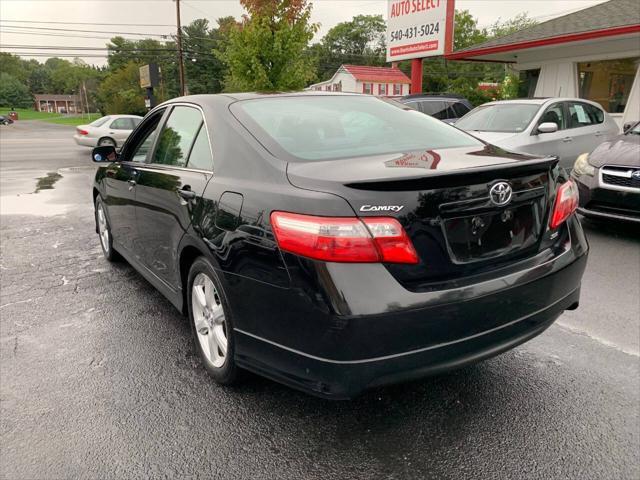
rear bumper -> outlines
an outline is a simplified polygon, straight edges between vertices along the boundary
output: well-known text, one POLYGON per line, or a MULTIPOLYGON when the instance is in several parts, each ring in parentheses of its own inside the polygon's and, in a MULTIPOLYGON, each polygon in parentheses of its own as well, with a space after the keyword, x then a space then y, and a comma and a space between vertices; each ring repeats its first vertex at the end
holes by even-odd
POLYGON ((490 358, 515 347, 537 336, 552 324, 564 310, 576 307, 579 301, 580 292, 578 288, 549 307, 490 330, 442 344, 381 358, 352 361, 338 361, 311 356, 265 340, 238 330, 237 350, 244 353, 238 360, 239 365, 262 375, 300 390, 325 398, 338 400, 352 398, 370 388, 416 379, 456 369, 490 358))
MULTIPOLYGON (((299 389, 328 398, 351 398, 368 388, 446 371, 496 355, 530 339, 543 331, 565 310, 578 307, 581 279, 586 266, 588 246, 578 220, 572 216, 567 225, 570 234, 564 248, 545 261, 503 276, 443 290, 417 293, 403 289, 381 265, 324 264, 324 270, 316 271, 316 279, 308 278, 312 268, 303 264, 298 271, 288 262, 292 276, 292 289, 278 289, 253 283, 250 291, 262 300, 258 306, 248 301, 246 295, 232 303, 239 306, 236 324, 236 358, 240 366, 299 389), (266 291, 256 293, 260 287, 266 291)), ((236 278, 236 291, 242 291, 240 281, 236 278)))
POLYGON ((97 144, 97 139, 75 134, 73 138, 78 145, 90 147, 95 147, 97 144))

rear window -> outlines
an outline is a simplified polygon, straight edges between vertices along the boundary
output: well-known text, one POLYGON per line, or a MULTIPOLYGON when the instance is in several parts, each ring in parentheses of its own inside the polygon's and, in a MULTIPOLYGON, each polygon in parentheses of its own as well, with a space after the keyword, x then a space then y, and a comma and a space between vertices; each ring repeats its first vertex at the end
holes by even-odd
POLYGON ((104 124, 108 121, 109 121, 111 117, 107 116, 103 117, 102 117, 89 124, 89 125, 94 127, 98 127, 104 124))
POLYGON ((540 105, 533 104, 513 103, 507 104, 497 104, 480 106, 471 111, 456 123, 456 127, 464 130, 471 131, 502 132, 520 132, 526 129, 540 108, 540 105))
POLYGON ((477 140, 455 128, 394 102, 373 97, 357 96, 306 96, 302 97, 276 97, 239 101, 232 106, 232 111, 268 150, 273 150, 274 146, 301 160, 314 161, 402 152, 416 150, 426 150, 481 145, 477 140))

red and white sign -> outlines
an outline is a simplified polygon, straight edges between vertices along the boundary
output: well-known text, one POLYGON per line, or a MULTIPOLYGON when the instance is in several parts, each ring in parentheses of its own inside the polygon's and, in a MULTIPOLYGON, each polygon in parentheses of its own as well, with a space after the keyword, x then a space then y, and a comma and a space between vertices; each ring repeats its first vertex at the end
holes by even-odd
POLYGON ((387 35, 387 62, 441 55, 452 52, 454 9, 454 0, 388 0, 387 35))

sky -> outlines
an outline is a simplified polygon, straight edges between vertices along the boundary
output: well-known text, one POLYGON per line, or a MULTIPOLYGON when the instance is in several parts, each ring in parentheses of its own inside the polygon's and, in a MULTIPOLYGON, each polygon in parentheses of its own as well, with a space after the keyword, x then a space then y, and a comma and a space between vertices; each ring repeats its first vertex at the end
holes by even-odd
MULTIPOLYGON (((85 47, 104 48, 109 38, 118 32, 123 36, 131 38, 145 38, 140 34, 168 35, 175 32, 176 13, 175 0, 0 0, 0 50, 15 53, 31 58, 28 53, 39 53, 38 59, 42 61, 63 51, 50 47, 85 47), (99 25, 73 24, 69 22, 91 22, 99 25), (123 24, 150 24, 162 26, 132 26, 123 24), (81 32, 66 32, 59 29, 84 30, 81 32), (63 23, 31 23, 39 21, 63 23), (29 46, 26 48, 13 48, 16 46, 29 46)), ((472 15, 477 18, 481 27, 489 26, 499 19, 505 20, 523 12, 541 22, 603 2, 598 0, 456 0, 456 8, 469 10, 472 15)), ((387 0, 314 0, 311 20, 320 24, 320 29, 314 41, 319 40, 330 28, 359 14, 381 14, 386 18, 387 0)), ((238 17, 244 12, 238 0, 180 0, 182 21, 184 25, 197 18, 206 18, 215 24, 215 19, 230 15, 238 17)), ((88 63, 104 65, 107 59, 99 56, 93 57, 78 55, 88 63)), ((105 51, 95 51, 94 55, 106 55, 105 51)), ((76 55, 72 50, 64 53, 76 55)))

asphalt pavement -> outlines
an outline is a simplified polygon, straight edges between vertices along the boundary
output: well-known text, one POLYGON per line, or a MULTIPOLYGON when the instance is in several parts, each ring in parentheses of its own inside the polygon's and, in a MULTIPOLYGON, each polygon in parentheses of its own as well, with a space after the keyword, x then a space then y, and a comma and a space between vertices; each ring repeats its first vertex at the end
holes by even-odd
POLYGON ((617 224, 584 222, 591 249, 579 310, 567 312, 541 336, 501 356, 449 374, 371 391, 351 401, 335 402, 317 399, 248 373, 239 387, 227 388, 214 385, 198 362, 186 320, 127 263, 111 265, 103 259, 94 227, 90 185, 93 171, 88 149, 73 144, 73 128, 22 121, 0 131, 0 479, 102 479, 155 478, 286 479, 472 478, 503 479, 639 479, 640 471, 640 228, 617 224))

